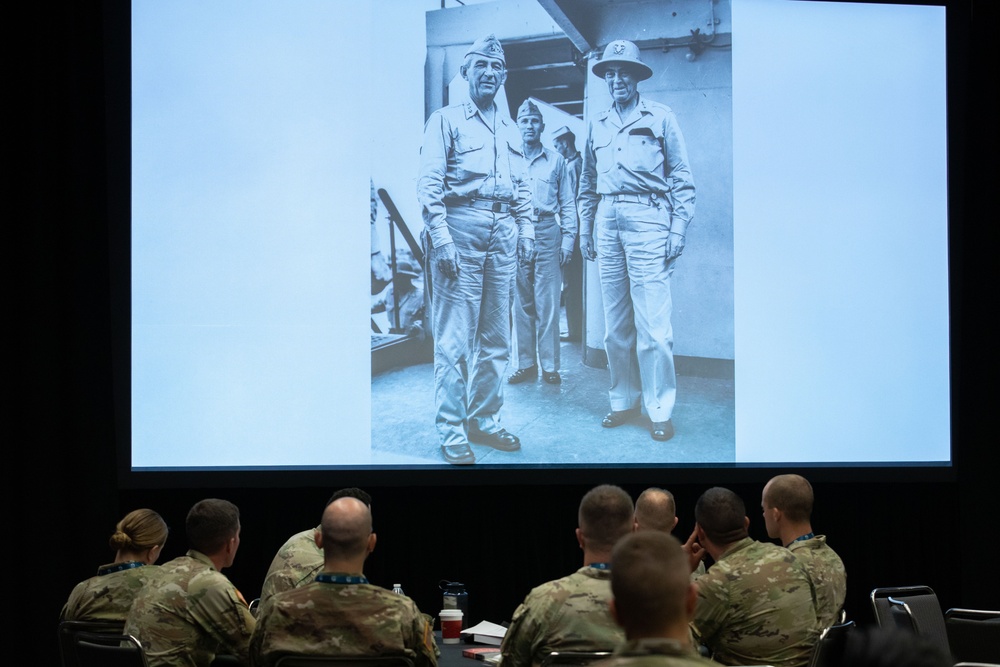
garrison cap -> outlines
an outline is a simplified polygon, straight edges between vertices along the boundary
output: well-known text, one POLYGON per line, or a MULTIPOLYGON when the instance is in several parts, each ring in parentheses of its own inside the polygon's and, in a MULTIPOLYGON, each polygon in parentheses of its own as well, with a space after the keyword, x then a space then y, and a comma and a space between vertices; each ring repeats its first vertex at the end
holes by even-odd
POLYGON ((575 139, 575 135, 567 126, 563 126, 553 132, 552 137, 554 140, 567 135, 572 135, 575 139))
POLYGON ((466 59, 469 55, 476 54, 501 60, 505 64, 505 57, 503 49, 498 39, 492 33, 474 42, 465 55, 466 59))
POLYGON ((542 113, 537 105, 532 102, 530 98, 524 101, 517 111, 517 120, 523 117, 530 116, 537 116, 540 120, 543 119, 542 113))
POLYGON ((652 70, 640 60, 638 47, 632 42, 625 40, 616 40, 608 44, 601 59, 592 66, 592 72, 597 76, 603 78, 608 66, 614 64, 628 64, 633 68, 639 81, 652 77, 652 70))

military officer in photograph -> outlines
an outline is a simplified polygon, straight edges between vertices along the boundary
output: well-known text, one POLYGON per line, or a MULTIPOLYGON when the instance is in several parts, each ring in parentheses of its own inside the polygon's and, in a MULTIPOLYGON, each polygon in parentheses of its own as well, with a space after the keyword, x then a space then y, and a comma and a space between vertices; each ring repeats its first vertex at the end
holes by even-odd
POLYGON ((511 384, 532 381, 538 377, 540 364, 542 380, 549 384, 560 384, 560 302, 564 267, 571 258, 578 230, 575 190, 575 183, 562 156, 541 144, 541 134, 545 127, 540 109, 528 98, 520 107, 517 114, 517 124, 521 134, 531 189, 534 213, 535 257, 533 262, 520 265, 516 277, 515 322, 517 335, 518 369, 507 379, 511 384))
POLYGON ((608 44, 601 60, 593 65, 592 72, 606 81, 613 103, 610 109, 596 114, 589 124, 584 150, 580 189, 581 251, 588 260, 597 259, 605 314, 605 341, 611 384, 609 393, 611 410, 601 423, 611 429, 632 420, 645 407, 654 440, 665 441, 674 436, 672 417, 676 395, 676 379, 673 356, 671 277, 677 260, 684 249, 687 229, 694 212, 695 190, 686 152, 685 143, 672 109, 639 96, 638 83, 652 76, 652 69, 641 61, 638 47, 630 41, 618 40, 608 44))
POLYGON ((425 227, 434 352, 436 423, 443 458, 450 464, 473 464, 476 460, 468 442, 483 444, 502 451, 516 451, 521 447, 519 438, 502 427, 499 419, 510 348, 510 301, 517 264, 530 262, 535 249, 531 197, 518 130, 506 111, 497 107, 493 100, 508 76, 503 48, 494 35, 476 40, 467 53, 460 71, 469 86, 469 100, 434 111, 425 124, 417 188, 425 227))
MULTIPOLYGON (((578 342, 582 340, 583 324, 583 264, 578 235, 570 261, 563 267, 563 302, 565 306, 567 327, 565 332, 561 334, 561 340, 568 342, 578 342)), ((576 147, 575 134, 566 126, 562 126, 553 133, 553 145, 566 161, 568 172, 573 180, 572 189, 575 199, 579 190, 579 185, 582 168, 582 155, 576 147)))

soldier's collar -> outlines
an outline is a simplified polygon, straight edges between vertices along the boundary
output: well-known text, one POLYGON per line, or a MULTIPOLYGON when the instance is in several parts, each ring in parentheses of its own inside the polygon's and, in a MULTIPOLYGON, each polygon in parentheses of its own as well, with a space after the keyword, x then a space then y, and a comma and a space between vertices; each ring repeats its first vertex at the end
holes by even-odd
POLYGON ((369 584, 367 578, 363 575, 354 575, 350 574, 325 572, 317 575, 315 581, 320 583, 341 584, 369 584))
POLYGON ((815 532, 810 532, 793 539, 789 544, 785 545, 787 547, 794 543, 811 539, 815 537, 815 532))
POLYGON ((596 562, 588 564, 588 568, 589 567, 600 570, 610 570, 611 566, 610 562, 596 562))
POLYGON ((145 563, 137 561, 127 561, 121 563, 105 565, 100 568, 99 567, 98 576, 102 576, 113 573, 144 566, 145 563))

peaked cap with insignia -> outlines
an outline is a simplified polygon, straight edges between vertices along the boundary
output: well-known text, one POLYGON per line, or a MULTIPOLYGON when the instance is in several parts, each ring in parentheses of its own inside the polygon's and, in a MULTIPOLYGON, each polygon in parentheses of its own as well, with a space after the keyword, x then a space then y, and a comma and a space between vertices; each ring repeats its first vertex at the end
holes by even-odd
POLYGON ((489 34, 473 43, 469 50, 465 55, 466 59, 469 55, 476 54, 501 60, 505 64, 505 57, 503 49, 499 41, 494 34, 489 34))
POLYGON ((652 70, 640 60, 638 47, 632 42, 625 40, 617 40, 608 44, 601 59, 592 66, 592 72, 597 76, 603 78, 607 67, 612 64, 628 64, 634 69, 636 76, 639 81, 652 77, 652 70))

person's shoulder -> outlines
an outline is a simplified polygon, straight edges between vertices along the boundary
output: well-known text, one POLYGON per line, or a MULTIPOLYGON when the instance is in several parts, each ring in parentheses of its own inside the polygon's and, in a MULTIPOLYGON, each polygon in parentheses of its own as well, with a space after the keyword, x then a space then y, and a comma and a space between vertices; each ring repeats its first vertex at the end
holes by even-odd
POLYGON ((654 114, 663 115, 673 115, 674 113, 671 107, 665 104, 646 98, 641 98, 639 103, 643 111, 654 114))
POLYGON ((448 121, 453 122, 470 117, 475 113, 471 102, 458 102, 441 107, 432 112, 428 119, 436 117, 442 118, 448 121))

